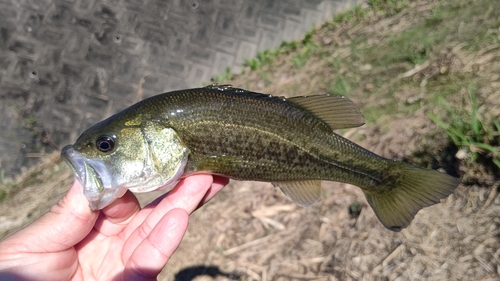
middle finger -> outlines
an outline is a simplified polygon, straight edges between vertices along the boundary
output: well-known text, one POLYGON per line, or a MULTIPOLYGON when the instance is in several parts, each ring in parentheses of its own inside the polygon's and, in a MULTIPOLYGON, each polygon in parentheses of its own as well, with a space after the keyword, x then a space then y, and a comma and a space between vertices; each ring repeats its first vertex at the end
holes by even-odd
POLYGON ((171 210, 177 208, 184 209, 187 213, 191 213, 196 209, 211 187, 213 182, 213 176, 205 174, 191 176, 181 180, 170 192, 158 198, 138 213, 130 223, 126 230, 125 234, 127 238, 122 254, 122 259, 127 260, 136 248, 149 234, 157 223, 171 210))

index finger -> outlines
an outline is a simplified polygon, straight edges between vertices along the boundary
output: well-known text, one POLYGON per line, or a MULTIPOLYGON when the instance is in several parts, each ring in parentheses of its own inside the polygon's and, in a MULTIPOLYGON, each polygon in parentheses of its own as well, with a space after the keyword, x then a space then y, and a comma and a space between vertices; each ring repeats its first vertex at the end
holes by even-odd
POLYGON ((198 208, 210 201, 219 191, 229 183, 229 179, 224 177, 214 175, 213 178, 213 182, 211 186, 197 207, 198 208))
POLYGON ((151 231, 166 214, 170 211, 177 208, 185 210, 189 214, 193 212, 200 204, 201 202, 209 200, 218 191, 224 186, 227 181, 217 178, 216 183, 211 175, 204 174, 201 174, 188 177, 182 180, 175 186, 173 190, 157 199, 147 206, 137 214, 126 230, 128 238, 122 253, 122 259, 127 260, 140 242, 148 236, 151 231))
POLYGON ((133 193, 127 190, 127 191, 122 197, 117 199, 108 206, 101 210, 101 214, 94 227, 98 231, 102 234, 109 236, 115 235, 122 232, 128 225, 132 221, 135 216, 140 210, 140 205, 137 199, 133 193))

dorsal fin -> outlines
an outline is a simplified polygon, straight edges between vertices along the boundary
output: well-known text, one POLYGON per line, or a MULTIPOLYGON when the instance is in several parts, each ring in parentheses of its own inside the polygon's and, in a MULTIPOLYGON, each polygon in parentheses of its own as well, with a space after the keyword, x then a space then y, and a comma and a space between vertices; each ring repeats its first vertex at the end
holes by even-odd
POLYGON ((320 199, 322 191, 321 188, 321 181, 309 180, 304 181, 293 181, 273 182, 272 184, 277 188, 278 188, 286 195, 290 198, 297 204, 304 207, 308 207, 320 199))
POLYGON ((205 86, 204 88, 216 90, 222 91, 233 90, 239 90, 235 88, 230 84, 223 84, 213 83, 213 84, 205 86))
MULTIPOLYGON (((333 95, 326 94, 326 95, 299 96, 285 99, 287 100, 295 105, 308 111, 328 124, 332 130, 356 127, 364 125, 364 118, 356 105, 345 96, 333 95)), ((273 96, 271 96, 260 93, 253 92, 242 89, 236 88, 229 84, 220 85, 215 83, 207 86, 205 88, 223 91, 233 91, 236 93, 250 95, 254 95, 258 97, 273 98, 273 96)), ((284 98, 283 97, 274 96, 274 98, 284 98)))
POLYGON ((341 129, 362 126, 364 123, 364 118, 355 104, 350 100, 344 96, 332 95, 314 95, 310 96, 301 96, 288 98, 289 101, 309 111, 317 117, 321 119, 330 126, 332 130, 337 129, 341 129))

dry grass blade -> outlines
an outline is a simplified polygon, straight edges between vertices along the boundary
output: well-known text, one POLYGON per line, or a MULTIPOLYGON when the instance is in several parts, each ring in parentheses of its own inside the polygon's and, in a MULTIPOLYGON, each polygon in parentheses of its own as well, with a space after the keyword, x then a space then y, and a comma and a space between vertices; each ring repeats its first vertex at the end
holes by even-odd
POLYGON ((430 61, 427 61, 419 65, 417 65, 411 70, 399 75, 398 78, 398 79, 407 78, 412 76, 424 70, 430 66, 430 61))
POLYGON ((231 255, 243 250, 259 245, 265 243, 272 238, 273 238, 273 235, 268 235, 270 236, 263 237, 249 242, 227 250, 226 250, 221 253, 225 256, 231 255))

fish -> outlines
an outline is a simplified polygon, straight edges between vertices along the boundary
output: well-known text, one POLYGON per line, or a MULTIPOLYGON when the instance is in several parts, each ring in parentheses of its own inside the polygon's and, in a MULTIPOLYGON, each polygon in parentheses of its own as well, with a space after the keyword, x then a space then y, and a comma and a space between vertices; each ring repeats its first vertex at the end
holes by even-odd
POLYGON ((335 133, 334 130, 361 126, 365 123, 361 112, 353 102, 344 96, 323 94, 288 98, 249 91, 228 85, 213 84, 205 87, 173 91, 147 98, 96 124, 83 132, 74 144, 63 148, 62 157, 70 166, 76 178, 82 185, 90 206, 94 210, 102 209, 129 190, 133 192, 146 192, 163 189, 190 175, 201 173, 208 173, 236 180, 270 182, 298 205, 308 207, 322 197, 321 181, 333 181, 351 184, 361 188, 367 201, 382 224, 391 231, 399 231, 409 225, 418 211, 425 207, 438 203, 452 193, 459 184, 459 179, 440 172, 385 158, 371 152, 335 133))

